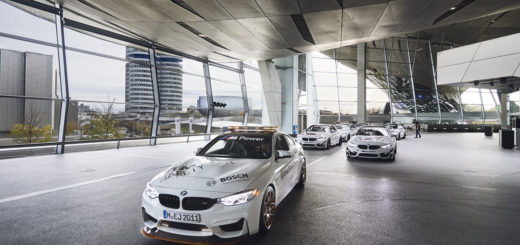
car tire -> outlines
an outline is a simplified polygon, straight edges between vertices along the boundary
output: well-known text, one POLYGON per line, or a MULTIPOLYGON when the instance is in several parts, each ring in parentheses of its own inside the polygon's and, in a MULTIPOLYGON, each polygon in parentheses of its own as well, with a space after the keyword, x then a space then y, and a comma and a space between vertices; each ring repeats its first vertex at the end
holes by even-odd
POLYGON ((270 184, 266 189, 263 196, 261 208, 260 213, 259 227, 260 233, 265 233, 269 231, 272 227, 272 226, 274 219, 276 206, 275 205, 275 198, 276 198, 274 189, 270 184))
POLYGON ((353 159, 348 153, 347 156, 347 161, 352 161, 353 159))
POLYGON ((400 140, 401 139, 400 134, 400 133, 396 136, 396 140, 400 140))
POLYGON ((350 138, 350 133, 347 137, 346 143, 347 142, 349 141, 351 137, 350 138))
POLYGON ((395 161, 395 157, 397 152, 397 146, 394 150, 394 154, 393 155, 389 160, 390 162, 394 162, 395 161))
POLYGON ((300 174, 298 185, 301 187, 303 187, 305 185, 306 179, 306 161, 304 158, 304 161, 303 161, 301 169, 300 174))
POLYGON ((405 131, 403 138, 404 140, 406 137, 406 133, 405 131))
POLYGON ((326 150, 330 149, 330 140, 331 139, 327 140, 325 144, 327 145, 323 148, 326 150))
POLYGON ((340 137, 340 141, 339 139, 338 142, 337 146, 341 146, 343 142, 341 138, 340 137))

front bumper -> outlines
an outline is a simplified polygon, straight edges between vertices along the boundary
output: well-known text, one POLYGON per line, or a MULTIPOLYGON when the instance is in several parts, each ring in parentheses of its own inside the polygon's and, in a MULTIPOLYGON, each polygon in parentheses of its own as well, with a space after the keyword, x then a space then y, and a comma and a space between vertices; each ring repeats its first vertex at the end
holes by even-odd
POLYGON ((346 148, 346 152, 347 156, 355 158, 379 159, 388 159, 393 158, 394 154, 394 148, 384 149, 385 148, 380 148, 375 150, 365 149, 360 149, 356 147, 349 146, 346 148))
MULTIPOLYGON (((227 206, 220 204, 215 204, 209 209, 197 211, 185 210, 180 207, 176 209, 169 208, 162 205, 158 198, 151 199, 143 193, 142 200, 142 213, 144 221, 143 234, 153 238, 165 240, 176 240, 198 242, 218 242, 222 239, 231 240, 243 237, 249 234, 254 234, 258 232, 259 228, 259 224, 261 201, 263 193, 248 203, 234 206, 227 206), (200 222, 189 222, 173 221, 166 218, 164 212, 166 211, 171 212, 200 215, 200 222)), ((228 195, 227 194, 211 192, 190 190, 190 197, 201 197, 216 198, 228 195)), ((165 188, 155 188, 161 193, 180 193, 181 190, 165 188)))
POLYGON ((326 145, 327 140, 323 140, 307 141, 300 140, 300 144, 305 148, 325 148, 325 143, 326 145))

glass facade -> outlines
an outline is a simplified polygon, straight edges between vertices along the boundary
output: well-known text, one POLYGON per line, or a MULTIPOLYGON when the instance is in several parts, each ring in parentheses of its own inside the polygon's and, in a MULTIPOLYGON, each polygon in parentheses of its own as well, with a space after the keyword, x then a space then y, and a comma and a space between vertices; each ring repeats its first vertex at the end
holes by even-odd
MULTIPOLYGON (((245 123, 260 124, 262 114, 261 83, 256 62, 244 63, 244 69, 240 71, 238 63, 209 63, 209 74, 205 75, 203 71, 204 62, 183 57, 163 51, 155 50, 155 78, 149 48, 119 40, 112 42, 82 30, 81 32, 67 27, 64 28, 65 52, 68 80, 61 81, 58 36, 54 15, 36 9, 30 14, 0 1, 2 9, 9 9, 8 14, 1 16, 0 35, 0 75, 2 82, 0 86, 0 145, 58 142, 62 102, 68 102, 64 142, 129 139, 149 139, 153 137, 183 136, 206 133, 208 121, 208 94, 212 94, 212 100, 227 105, 214 107, 212 133, 222 132, 224 126, 244 124, 245 115, 249 115, 245 123), (153 124, 157 106, 160 110, 157 119, 157 134, 153 135, 153 124), (60 91, 66 81, 69 97, 65 97, 66 91, 60 91), (205 85, 208 78, 212 86, 211 92, 205 85), (241 75, 243 75, 245 89, 242 90, 241 75), (244 96, 250 106, 244 107, 244 96), (154 103, 157 96, 159 103, 154 103)), ((172 142, 163 138, 159 142, 172 142)), ((191 136, 198 139, 202 136, 191 136)))

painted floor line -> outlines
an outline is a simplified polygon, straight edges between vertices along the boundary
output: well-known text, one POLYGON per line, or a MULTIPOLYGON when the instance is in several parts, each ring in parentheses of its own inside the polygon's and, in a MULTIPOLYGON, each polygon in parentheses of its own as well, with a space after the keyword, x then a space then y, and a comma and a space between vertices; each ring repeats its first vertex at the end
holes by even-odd
POLYGON ((29 193, 21 195, 0 199, 0 204, 1 204, 18 200, 37 196, 50 193, 68 189, 101 182, 104 181, 118 178, 138 173, 141 173, 148 170, 152 170, 162 168, 164 168, 169 165, 165 165, 167 166, 156 167, 123 173, 109 176, 92 180, 82 182, 58 187, 39 191, 29 193))
POLYGON ((324 156, 318 159, 313 161, 306 166, 309 167, 318 162, 322 160, 327 157, 329 156, 324 156))
POLYGON ((492 188, 481 187, 467 186, 463 186, 461 187, 472 189, 488 190, 492 191, 496 191, 496 189, 492 188))

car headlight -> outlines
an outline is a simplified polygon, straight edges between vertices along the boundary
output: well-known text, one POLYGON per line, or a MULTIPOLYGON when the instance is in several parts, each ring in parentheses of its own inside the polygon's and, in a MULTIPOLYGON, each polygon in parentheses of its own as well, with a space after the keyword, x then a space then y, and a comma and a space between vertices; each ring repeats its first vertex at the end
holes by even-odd
POLYGON ((381 148, 386 149, 390 149, 392 145, 390 144, 385 144, 387 145, 382 145, 381 148))
POLYGON ((346 144, 351 147, 357 147, 357 145, 353 143, 349 142, 346 144))
POLYGON ((148 182, 145 190, 146 195, 152 199, 156 198, 160 195, 159 194, 155 188, 153 187, 152 186, 150 182, 148 182))
POLYGON ((252 190, 251 190, 235 194, 226 197, 220 198, 218 199, 218 203, 220 203, 227 206, 231 206, 243 204, 248 202, 252 200, 257 196, 258 196, 260 192, 259 189, 254 189, 252 190))

